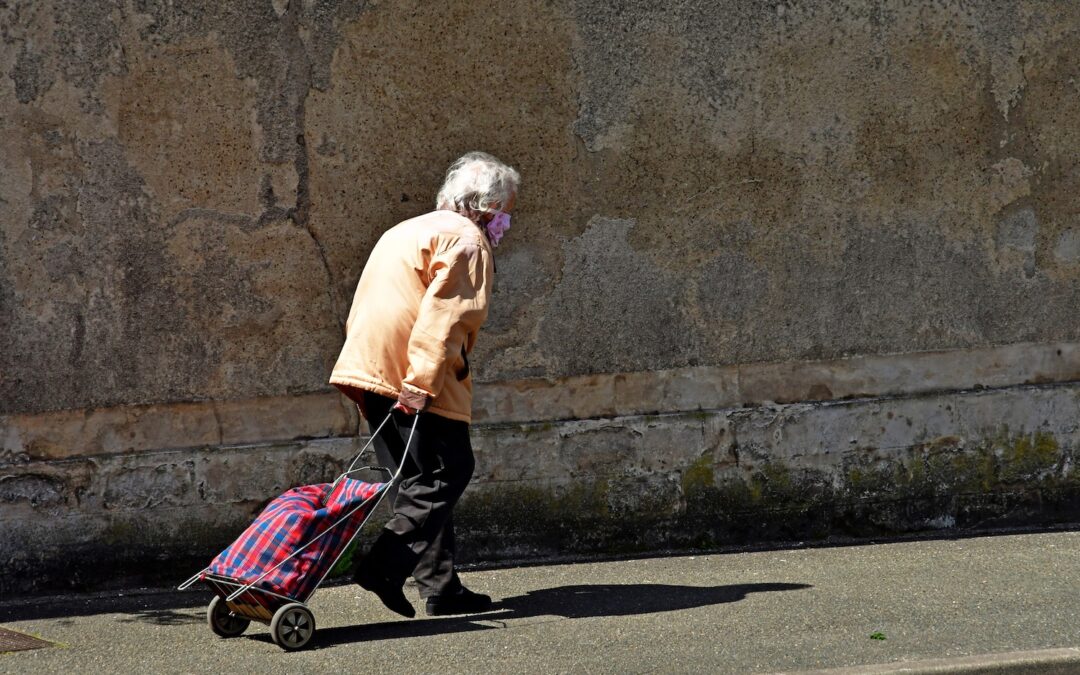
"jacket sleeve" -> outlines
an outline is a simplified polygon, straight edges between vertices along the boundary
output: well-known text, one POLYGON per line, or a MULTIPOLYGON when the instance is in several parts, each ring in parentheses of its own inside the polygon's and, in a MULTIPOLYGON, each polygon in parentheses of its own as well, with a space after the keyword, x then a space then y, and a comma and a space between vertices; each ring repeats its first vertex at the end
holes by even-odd
POLYGON ((468 336, 475 333, 486 318, 487 300, 483 281, 484 269, 482 249, 474 244, 456 246, 433 258, 429 269, 431 279, 421 303, 408 345, 408 369, 403 385, 406 389, 435 398, 440 394, 449 367, 461 353, 468 336))

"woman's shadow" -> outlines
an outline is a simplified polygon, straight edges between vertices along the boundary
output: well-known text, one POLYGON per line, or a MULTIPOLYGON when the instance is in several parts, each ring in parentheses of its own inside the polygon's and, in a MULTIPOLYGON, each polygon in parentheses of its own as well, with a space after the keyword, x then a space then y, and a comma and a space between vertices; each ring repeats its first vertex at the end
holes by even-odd
POLYGON ((497 629, 501 622, 544 616, 557 616, 572 619, 594 617, 635 615, 679 610, 740 601, 751 593, 786 591, 810 588, 808 584, 774 583, 759 583, 708 587, 655 584, 611 584, 575 585, 530 591, 523 595, 509 597, 495 603, 491 611, 474 615, 329 628, 317 630, 309 648, 325 648, 340 644, 497 629))

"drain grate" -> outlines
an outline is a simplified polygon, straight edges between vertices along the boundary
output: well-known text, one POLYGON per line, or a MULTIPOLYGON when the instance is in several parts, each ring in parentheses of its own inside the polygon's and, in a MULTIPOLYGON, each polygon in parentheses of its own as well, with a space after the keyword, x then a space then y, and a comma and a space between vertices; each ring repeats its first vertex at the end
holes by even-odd
POLYGON ((0 653, 29 650, 49 647, 54 645, 49 642, 32 636, 2 628, 0 628, 0 653))

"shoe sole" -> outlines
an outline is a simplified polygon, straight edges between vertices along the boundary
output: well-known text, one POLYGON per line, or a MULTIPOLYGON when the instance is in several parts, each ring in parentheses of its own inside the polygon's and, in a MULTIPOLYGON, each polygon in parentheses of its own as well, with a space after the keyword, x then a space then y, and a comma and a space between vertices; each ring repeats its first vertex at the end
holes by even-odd
POLYGON ((374 594, 387 609, 401 616, 408 618, 414 618, 416 614, 414 607, 402 596, 403 601, 406 603, 403 607, 407 606, 409 610, 408 612, 393 607, 384 597, 379 591, 377 587, 373 588, 369 587, 359 580, 354 579, 355 583, 363 589, 374 594))

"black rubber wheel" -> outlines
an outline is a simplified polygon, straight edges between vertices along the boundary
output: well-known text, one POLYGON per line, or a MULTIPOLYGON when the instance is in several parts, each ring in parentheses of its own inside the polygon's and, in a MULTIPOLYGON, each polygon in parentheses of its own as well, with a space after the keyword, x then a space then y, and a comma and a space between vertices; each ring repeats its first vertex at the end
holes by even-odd
POLYGON ((285 650, 292 651, 301 649, 307 645, 315 631, 315 622, 312 613, 305 605, 298 603, 292 603, 279 608, 273 616, 270 627, 270 631, 273 641, 285 650))
POLYGON ((233 614, 221 597, 215 596, 210 603, 207 610, 207 621, 213 633, 224 638, 240 636, 250 624, 250 620, 233 614))

